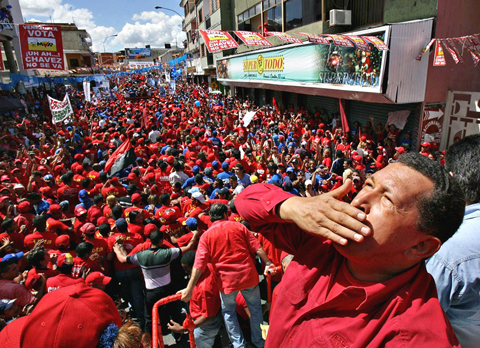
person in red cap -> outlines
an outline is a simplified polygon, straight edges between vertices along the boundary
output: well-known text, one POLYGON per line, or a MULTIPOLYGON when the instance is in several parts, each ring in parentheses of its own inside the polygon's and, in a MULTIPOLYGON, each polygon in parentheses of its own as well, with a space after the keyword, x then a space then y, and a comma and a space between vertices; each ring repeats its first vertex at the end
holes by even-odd
POLYGON ((37 215, 33 220, 34 233, 25 236, 24 243, 25 248, 32 249, 36 243, 40 240, 44 241, 43 245, 47 250, 51 249, 55 249, 55 241, 58 236, 54 233, 47 231, 46 221, 46 217, 42 215, 37 215))
POLYGON ((18 214, 14 219, 20 227, 21 226, 26 226, 25 234, 29 234, 33 232, 33 225, 32 225, 35 214, 32 213, 32 207, 29 201, 21 201, 17 206, 17 210, 18 214))
POLYGON ((109 180, 106 183, 102 189, 101 192, 104 197, 109 197, 107 196, 112 195, 116 197, 117 199, 126 195, 126 190, 123 186, 119 181, 117 177, 114 177, 109 180))
POLYGON ((57 196, 60 202, 67 200, 69 203, 69 213, 73 214, 74 209, 79 202, 78 194, 80 190, 76 187, 74 187, 72 183, 73 175, 71 172, 64 174, 61 178, 65 186, 60 187, 57 191, 57 196))
POLYGON ((104 275, 103 273, 99 272, 91 272, 85 279, 85 284, 88 286, 104 291, 106 287, 111 280, 113 278, 104 275))
POLYGON ((74 264, 73 260, 73 256, 69 253, 63 253, 57 257, 56 264, 56 270, 60 272, 59 274, 53 277, 49 277, 46 281, 46 289, 47 293, 54 291, 67 286, 73 285, 84 282, 82 278, 73 278, 72 273, 72 269, 74 264))
POLYGON ((98 263, 101 267, 106 268, 105 262, 113 260, 113 254, 108 257, 109 251, 108 243, 103 239, 95 238, 95 234, 97 230, 94 224, 90 223, 86 223, 81 229, 83 240, 86 242, 93 244, 93 246, 90 258, 98 263))
POLYGON ((103 208, 104 204, 103 201, 103 197, 102 195, 98 195, 93 198, 93 206, 91 206, 88 210, 87 216, 87 220, 95 225, 97 225, 97 219, 103 216, 103 208))
POLYGON ((423 142, 425 143, 421 143, 421 147, 420 154, 428 157, 430 153, 431 144, 428 142, 423 142))
POLYGON ((123 346, 141 347, 141 332, 133 322, 128 322, 122 325, 122 319, 112 299, 102 291, 88 286, 83 283, 74 285, 65 287, 45 295, 35 310, 28 316, 17 319, 7 326, 0 334, 0 340, 5 347, 14 347, 23 348, 38 347, 40 342, 43 347, 58 348, 66 347, 77 348, 86 348, 107 347, 100 342, 109 342, 108 347, 123 346))
POLYGON ((59 204, 54 204, 50 206, 48 212, 51 217, 47 219, 47 230, 50 232, 58 234, 58 235, 63 234, 73 234, 73 228, 68 226, 61 221, 63 214, 62 208, 59 204))

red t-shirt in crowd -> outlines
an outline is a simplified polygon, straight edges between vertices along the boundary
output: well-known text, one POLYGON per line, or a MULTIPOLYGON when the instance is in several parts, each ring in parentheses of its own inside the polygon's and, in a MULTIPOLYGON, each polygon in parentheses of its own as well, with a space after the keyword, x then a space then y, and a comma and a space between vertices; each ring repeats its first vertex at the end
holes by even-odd
POLYGON ((49 278, 46 281, 46 286, 47 292, 51 292, 67 286, 73 285, 84 282, 85 281, 81 278, 73 278, 72 276, 63 274, 59 274, 59 275, 49 278))
POLYGON ((252 287, 258 284, 259 278, 254 263, 252 255, 260 248, 260 244, 244 225, 234 222, 222 220, 223 221, 215 221, 209 229, 204 233, 200 239, 196 254, 194 267, 202 271, 206 269, 208 263, 214 264, 219 280, 219 286, 221 291, 226 294, 252 287))
POLYGON ((217 314, 220 309, 221 303, 219 292, 219 289, 216 276, 212 265, 208 264, 204 271, 201 275, 195 287, 193 288, 192 295, 190 302, 190 314, 194 320, 201 316, 206 318, 213 317, 217 314))

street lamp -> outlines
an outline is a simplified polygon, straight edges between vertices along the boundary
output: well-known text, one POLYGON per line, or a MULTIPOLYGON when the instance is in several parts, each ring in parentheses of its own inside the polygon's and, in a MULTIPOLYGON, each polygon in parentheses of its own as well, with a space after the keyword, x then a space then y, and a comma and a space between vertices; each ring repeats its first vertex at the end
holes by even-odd
POLYGON ((185 18, 176 11, 172 9, 159 6, 155 6, 155 9, 158 9, 169 10, 176 13, 178 15, 183 19, 185 18))
POLYGON ((105 37, 105 38, 103 42, 104 50, 104 54, 106 51, 105 44, 107 39, 111 38, 112 37, 116 37, 119 35, 115 34, 113 35, 112 35, 105 37))

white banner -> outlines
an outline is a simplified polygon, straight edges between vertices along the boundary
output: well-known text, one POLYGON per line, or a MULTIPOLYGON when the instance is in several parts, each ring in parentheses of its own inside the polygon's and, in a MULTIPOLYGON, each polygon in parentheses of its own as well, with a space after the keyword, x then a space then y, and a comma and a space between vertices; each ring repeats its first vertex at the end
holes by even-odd
POLYGON ((247 127, 249 125, 253 118, 256 114, 256 112, 254 111, 248 111, 243 118, 243 123, 244 127, 247 127))
POLYGON ((91 102, 90 85, 90 81, 84 80, 83 83, 83 87, 85 99, 85 101, 90 102, 91 102))
POLYGON ((50 108, 52 115, 52 123, 54 124, 59 123, 65 120, 70 116, 73 115, 73 110, 71 106, 69 98, 67 93, 62 101, 56 100, 47 95, 48 99, 50 108))
POLYGON ((387 123, 388 125, 393 124, 395 125, 397 129, 402 129, 406 126, 407 120, 411 112, 410 110, 400 110, 402 111, 397 111, 388 113, 388 118, 387 123))

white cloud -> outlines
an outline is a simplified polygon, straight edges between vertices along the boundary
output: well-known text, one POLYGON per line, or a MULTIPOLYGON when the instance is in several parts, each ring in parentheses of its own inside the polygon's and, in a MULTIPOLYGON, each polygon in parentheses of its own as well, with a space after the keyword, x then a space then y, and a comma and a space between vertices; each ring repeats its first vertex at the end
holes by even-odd
POLYGON ((182 18, 176 15, 170 17, 161 12, 150 11, 146 11, 139 14, 133 14, 132 19, 136 22, 125 24, 114 41, 122 42, 125 47, 140 47, 149 44, 153 47, 162 47, 166 43, 178 44, 179 47, 182 47, 182 41, 186 38, 185 33, 181 31, 182 18))
MULTIPOLYGON (((117 37, 112 38, 107 41, 105 46, 107 50, 119 50, 125 47, 143 47, 148 44, 154 47, 163 47, 164 43, 178 44, 179 47, 183 47, 182 43, 186 37, 181 28, 182 21, 181 17, 177 15, 169 16, 162 12, 158 11, 146 11, 132 15, 132 23, 127 22, 122 28, 107 27, 95 24, 93 13, 89 9, 83 8, 76 8, 72 5, 68 3, 63 3, 63 0, 20 0, 23 16, 28 20, 34 20, 33 16, 38 17, 44 17, 43 21, 50 21, 50 17, 53 22, 62 23, 70 23, 75 22, 78 28, 87 30, 91 37, 93 45, 91 50, 103 52, 103 43, 106 37, 117 33, 117 37)), ((35 18, 36 22, 40 19, 35 18)))
POLYGON ((53 9, 57 8, 61 4, 62 0, 20 0, 20 4, 22 11, 23 16, 28 18, 33 15, 37 16, 48 17, 53 13, 53 9))

